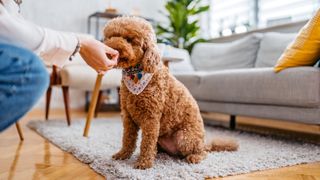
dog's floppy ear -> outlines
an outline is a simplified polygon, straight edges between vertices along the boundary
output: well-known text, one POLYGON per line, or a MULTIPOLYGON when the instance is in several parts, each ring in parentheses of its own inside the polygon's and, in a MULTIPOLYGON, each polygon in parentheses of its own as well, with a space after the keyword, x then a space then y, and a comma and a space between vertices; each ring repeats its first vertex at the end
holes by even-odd
POLYGON ((156 44, 154 43, 155 44, 148 45, 146 48, 142 62, 143 70, 148 73, 154 73, 158 67, 161 62, 161 60, 160 53, 156 44))

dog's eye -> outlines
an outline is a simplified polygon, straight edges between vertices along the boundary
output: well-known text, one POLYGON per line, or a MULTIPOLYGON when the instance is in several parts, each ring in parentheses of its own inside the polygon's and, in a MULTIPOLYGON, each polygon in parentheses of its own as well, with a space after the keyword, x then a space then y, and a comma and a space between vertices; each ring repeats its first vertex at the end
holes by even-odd
POLYGON ((130 43, 134 40, 131 38, 126 38, 127 42, 130 43))

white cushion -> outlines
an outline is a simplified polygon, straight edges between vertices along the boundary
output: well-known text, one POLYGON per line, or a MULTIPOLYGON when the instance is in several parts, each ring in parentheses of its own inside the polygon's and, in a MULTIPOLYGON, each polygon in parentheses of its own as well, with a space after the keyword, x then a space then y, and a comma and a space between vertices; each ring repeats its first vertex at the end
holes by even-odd
MULTIPOLYGON (((64 86, 69 86, 70 88, 74 88, 84 90, 93 90, 97 76, 97 72, 87 65, 81 65, 77 64, 79 65, 69 65, 64 67, 60 72, 63 87, 64 86)), ((121 70, 117 69, 112 69, 107 72, 104 76, 102 81, 101 88, 102 90, 107 89, 119 87, 121 82, 122 75, 121 70)))
POLYGON ((268 33, 265 33, 261 41, 259 50, 257 55, 257 59, 255 65, 255 67, 273 67, 276 63, 279 58, 286 48, 295 38, 297 34, 295 33, 281 33, 272 32, 268 33))
POLYGON ((181 73, 194 72, 194 69, 191 63, 190 56, 187 50, 183 49, 175 48, 171 46, 163 44, 158 44, 159 50, 160 48, 161 57, 165 59, 166 58, 172 58, 183 59, 182 61, 176 62, 170 62, 169 65, 170 72, 171 72, 174 74, 181 73))
POLYGON ((190 56, 187 50, 181 49, 177 49, 176 47, 177 51, 176 49, 175 53, 179 54, 179 58, 183 59, 182 61, 178 62, 173 62, 169 63, 169 67, 170 71, 174 74, 179 73, 184 73, 193 72, 195 71, 191 63, 190 56))
POLYGON ((239 40, 228 43, 198 43, 194 48, 191 55, 191 61, 193 65, 196 70, 210 71, 228 69, 251 68, 253 67, 256 59, 258 49, 259 49, 260 40, 262 35, 260 34, 253 34, 239 40))

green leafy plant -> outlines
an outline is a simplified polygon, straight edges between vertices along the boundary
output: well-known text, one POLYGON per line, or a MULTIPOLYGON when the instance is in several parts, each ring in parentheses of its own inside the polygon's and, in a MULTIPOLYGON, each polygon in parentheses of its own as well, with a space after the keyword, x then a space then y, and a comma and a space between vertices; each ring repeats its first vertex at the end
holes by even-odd
POLYGON ((201 0, 168 0, 165 6, 167 13, 162 13, 167 17, 169 21, 169 25, 164 25, 158 24, 157 27, 158 42, 167 43, 173 46, 186 49, 190 52, 195 44, 199 42, 205 42, 206 40, 202 38, 199 38, 199 31, 200 29, 198 15, 209 10, 210 6, 206 5, 207 6, 201 6, 201 0))

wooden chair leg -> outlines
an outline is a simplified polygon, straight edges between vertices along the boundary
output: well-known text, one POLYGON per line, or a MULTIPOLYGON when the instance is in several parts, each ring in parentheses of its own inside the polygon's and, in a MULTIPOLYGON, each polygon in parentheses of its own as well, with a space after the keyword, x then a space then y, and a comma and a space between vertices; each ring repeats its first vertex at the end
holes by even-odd
POLYGON ((100 89, 101 83, 103 76, 102 74, 98 74, 95 84, 95 86, 93 91, 91 100, 88 113, 87 116, 86 123, 84 131, 83 136, 87 137, 90 127, 92 119, 93 118, 96 106, 99 93, 100 89))
POLYGON ((71 125, 70 115, 69 100, 69 87, 65 86, 62 86, 63 95, 65 110, 68 127, 69 126, 71 125))
POLYGON ((98 117, 99 109, 100 111, 102 97, 103 91, 99 91, 97 102, 94 116, 96 119, 98 117))
POLYGON ((24 137, 19 123, 20 122, 16 122, 15 126, 16 124, 16 128, 18 132, 20 139, 22 142, 24 139, 24 137))
POLYGON ((52 87, 50 86, 47 90, 46 95, 46 99, 45 114, 45 119, 48 120, 49 115, 50 105, 51 99, 52 87))

